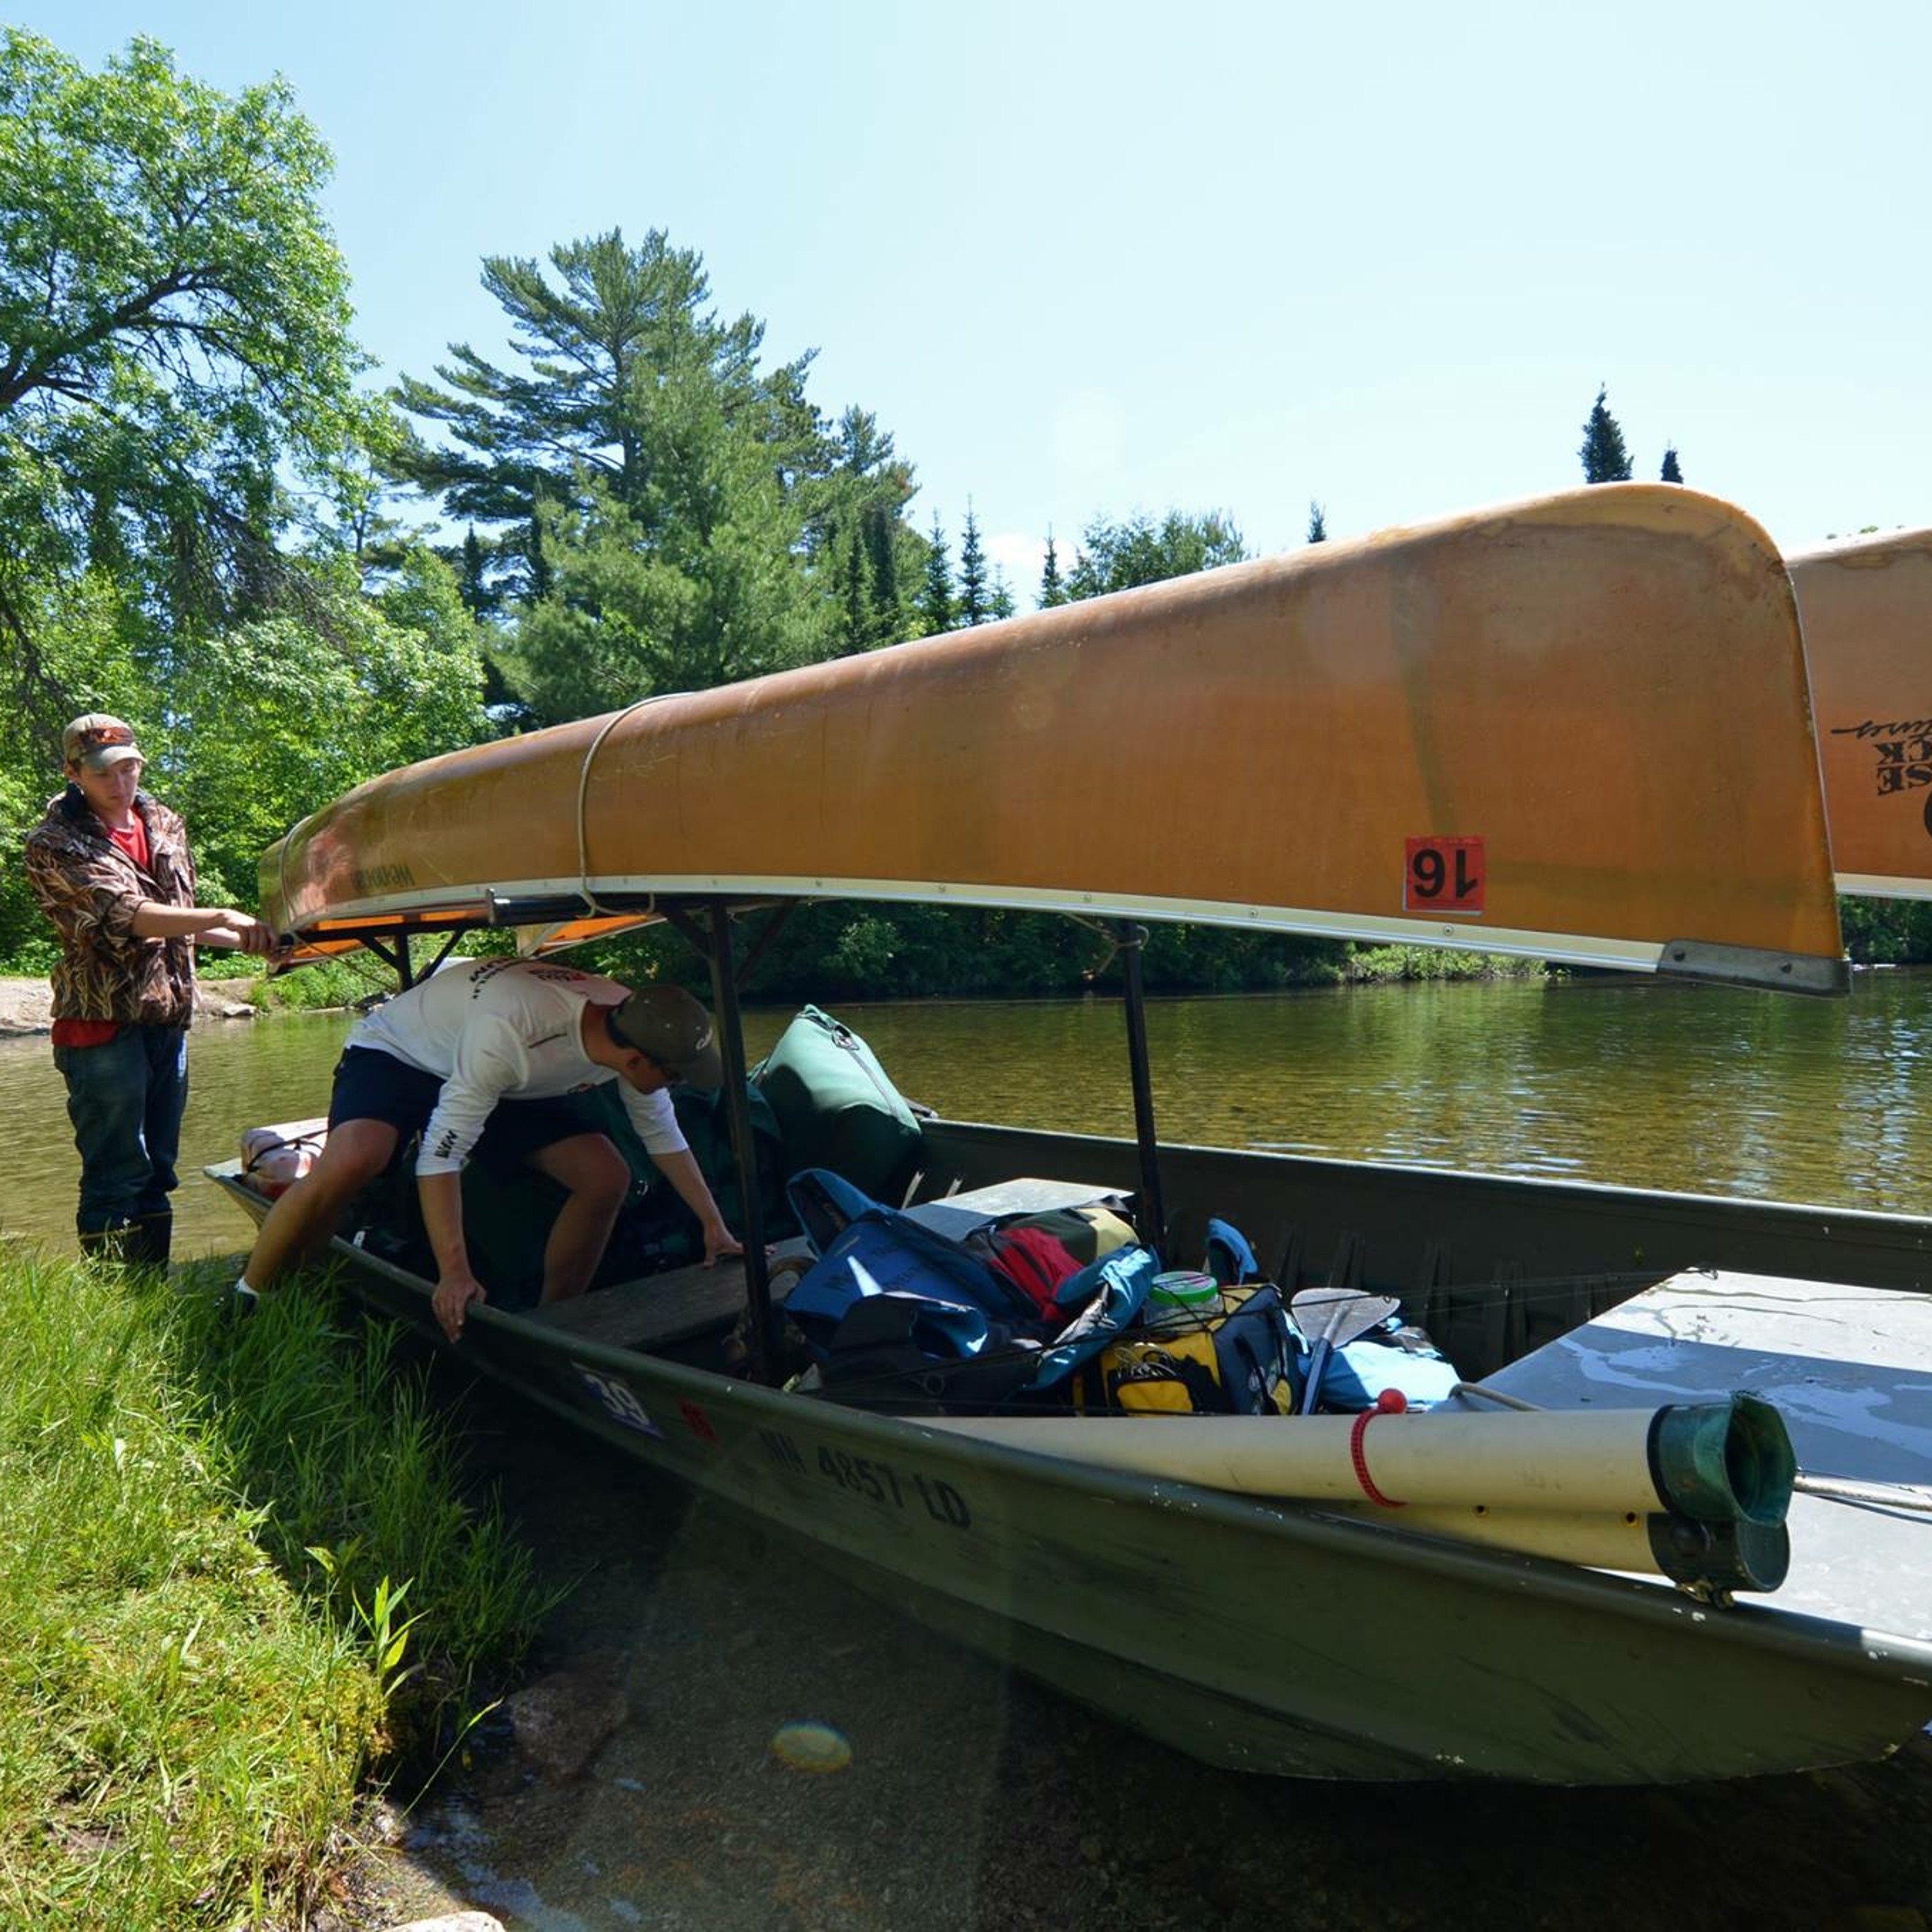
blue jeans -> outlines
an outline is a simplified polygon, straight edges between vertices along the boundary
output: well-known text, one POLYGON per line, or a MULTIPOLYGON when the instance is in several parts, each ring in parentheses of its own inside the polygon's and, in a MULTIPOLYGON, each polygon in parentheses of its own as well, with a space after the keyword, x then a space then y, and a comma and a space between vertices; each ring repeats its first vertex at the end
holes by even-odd
POLYGON ((176 1186, 181 1124, 188 1091, 186 1029, 128 1024, 110 1042, 93 1047, 56 1047, 53 1058, 68 1086, 69 1114, 82 1166, 76 1228, 85 1237, 170 1211, 169 1196, 176 1186))

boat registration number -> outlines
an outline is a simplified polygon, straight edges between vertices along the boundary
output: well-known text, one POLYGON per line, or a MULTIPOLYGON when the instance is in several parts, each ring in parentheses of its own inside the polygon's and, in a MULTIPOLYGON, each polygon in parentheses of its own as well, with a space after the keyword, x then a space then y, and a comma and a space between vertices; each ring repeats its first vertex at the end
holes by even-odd
POLYGON ((781 1468, 794 1474, 815 1474, 842 1489, 885 1506, 924 1513, 937 1522, 963 1530, 971 1524, 971 1511, 964 1497, 950 1482, 878 1459, 856 1456, 828 1445, 820 1445, 810 1458, 789 1436, 775 1430, 760 1430, 759 1439, 767 1455, 781 1468))
POLYGON ((1482 837, 1430 837, 1408 838, 1406 842, 1403 910, 1469 917, 1480 916, 1486 910, 1486 867, 1482 837))

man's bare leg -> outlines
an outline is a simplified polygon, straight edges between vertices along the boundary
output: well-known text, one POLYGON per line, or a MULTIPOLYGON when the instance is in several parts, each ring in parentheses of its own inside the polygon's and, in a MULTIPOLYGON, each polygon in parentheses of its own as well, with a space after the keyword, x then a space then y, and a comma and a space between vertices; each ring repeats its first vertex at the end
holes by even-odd
POLYGON ((275 1202, 262 1224, 242 1277, 256 1293, 266 1292, 284 1274, 316 1258, 332 1237, 342 1214, 362 1187, 388 1166, 400 1137, 398 1129, 386 1122, 366 1119, 345 1122, 332 1130, 314 1167, 275 1202))
POLYGON ((593 1132, 553 1143, 528 1156, 527 1163, 565 1187, 568 1192, 546 1244, 542 1302, 547 1304, 574 1298, 584 1293, 596 1272, 633 1179, 629 1166, 607 1136, 593 1132))

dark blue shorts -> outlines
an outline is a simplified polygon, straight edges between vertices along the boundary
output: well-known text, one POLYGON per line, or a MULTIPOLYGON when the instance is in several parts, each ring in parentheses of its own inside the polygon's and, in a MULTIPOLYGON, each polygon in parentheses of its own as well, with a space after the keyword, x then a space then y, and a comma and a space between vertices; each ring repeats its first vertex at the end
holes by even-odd
MULTIPOLYGON (((335 1070, 328 1119, 331 1130, 346 1121, 368 1119, 388 1124, 398 1131, 399 1152, 427 1125, 440 1098, 444 1080, 377 1048, 346 1048, 335 1070)), ((512 1172, 544 1147, 596 1131, 562 1100, 505 1100, 500 1101, 490 1114, 471 1157, 494 1172, 512 1172)))

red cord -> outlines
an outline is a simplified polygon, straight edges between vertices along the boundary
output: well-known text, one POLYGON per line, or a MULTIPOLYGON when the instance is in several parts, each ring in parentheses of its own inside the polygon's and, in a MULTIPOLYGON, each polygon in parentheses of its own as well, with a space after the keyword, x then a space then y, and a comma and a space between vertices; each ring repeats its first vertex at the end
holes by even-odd
POLYGON ((1367 1426, 1382 1414, 1401 1412, 1378 1407, 1364 1412, 1358 1416, 1351 1432, 1351 1454, 1354 1472, 1363 1492, 1374 1503, 1391 1510, 1406 1506, 1405 1502, 1388 1497, 1379 1490, 1370 1475, 1363 1444, 1367 1426))

